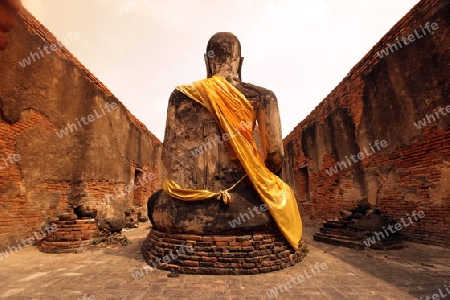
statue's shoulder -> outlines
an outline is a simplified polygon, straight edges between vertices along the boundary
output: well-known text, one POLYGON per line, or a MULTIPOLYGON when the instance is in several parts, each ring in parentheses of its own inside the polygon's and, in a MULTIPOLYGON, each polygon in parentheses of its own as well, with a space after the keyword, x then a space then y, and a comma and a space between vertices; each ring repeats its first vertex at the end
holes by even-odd
POLYGON ((190 98, 179 90, 178 89, 174 89, 171 94, 169 100, 169 105, 173 105, 177 106, 186 101, 192 101, 190 98))
POLYGON ((175 88, 172 92, 170 96, 170 99, 183 99, 188 96, 184 94, 179 90, 175 88))
POLYGON ((240 87, 237 88, 248 98, 254 98, 263 100, 263 99, 267 98, 271 98, 276 99, 274 92, 266 88, 255 85, 250 83, 242 82, 241 81, 240 87))

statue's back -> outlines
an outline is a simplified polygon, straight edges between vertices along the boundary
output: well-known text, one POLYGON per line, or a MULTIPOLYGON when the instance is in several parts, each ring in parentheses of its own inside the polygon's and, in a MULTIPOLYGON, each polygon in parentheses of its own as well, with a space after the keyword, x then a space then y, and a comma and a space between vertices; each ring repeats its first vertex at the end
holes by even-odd
MULTIPOLYGON (((245 173, 239 161, 230 146, 227 140, 235 138, 222 132, 216 121, 209 111, 200 104, 191 99, 176 89, 170 97, 168 108, 168 114, 163 149, 163 160, 168 172, 168 177, 176 182, 182 187, 194 189, 207 189, 213 191, 223 190, 228 188, 239 180, 245 173)), ((273 93, 266 89, 245 83, 241 83, 237 88, 252 104, 254 111, 254 118, 252 123, 243 123, 239 125, 251 130, 255 127, 257 114, 263 105, 265 97, 272 97, 273 93)), ((259 141, 260 138, 256 133, 254 138, 259 141)))

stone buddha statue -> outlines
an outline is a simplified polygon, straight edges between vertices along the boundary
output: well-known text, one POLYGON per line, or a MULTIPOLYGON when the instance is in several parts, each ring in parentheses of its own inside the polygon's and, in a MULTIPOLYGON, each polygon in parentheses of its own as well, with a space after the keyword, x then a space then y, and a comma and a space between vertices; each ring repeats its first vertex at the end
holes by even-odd
MULTIPOLYGON (((233 138, 222 132, 216 121, 209 111, 200 104, 195 102, 179 90, 175 90, 170 97, 167 112, 167 118, 163 148, 163 162, 167 170, 168 177, 183 187, 195 189, 205 189, 214 191, 227 189, 238 181, 245 173, 241 165, 229 145, 227 140, 233 138)), ((232 33, 216 33, 209 41, 205 56, 208 78, 219 74, 246 96, 254 108, 254 119, 251 124, 240 124, 252 130, 257 122, 266 166, 274 173, 280 173, 282 165, 284 152, 283 147, 279 112, 276 97, 272 91, 250 84, 241 81, 241 68, 243 60, 241 56, 241 46, 239 40, 232 33)), ((185 215, 181 216, 176 221, 164 215, 163 201, 173 202, 168 199, 161 199, 155 203, 155 209, 152 217, 154 226, 165 224, 165 228, 178 227, 183 223, 189 223, 192 218, 196 226, 202 227, 204 231, 223 229, 230 229, 229 218, 233 219, 236 213, 247 212, 248 208, 261 203, 250 182, 246 179, 230 193, 233 205, 226 207, 215 201, 211 201, 210 205, 203 203, 196 204, 203 210, 208 210, 214 217, 203 215, 190 216, 188 207, 185 215), (197 223, 194 219, 205 218, 197 223), (188 220, 182 221, 182 217, 188 220)), ((270 214, 262 214, 258 219, 245 222, 241 227, 246 227, 255 222, 259 225, 270 222, 270 214)), ((175 204, 186 204, 175 200, 175 204)), ((168 198, 162 194, 161 198, 168 198)))
MULTIPOLYGON (((157 231, 169 236, 174 235, 183 240, 179 234, 188 234, 218 236, 224 235, 245 236, 257 232, 276 232, 277 228, 274 219, 255 188, 237 154, 236 150, 230 142, 235 138, 233 132, 247 132, 255 137, 259 145, 258 151, 265 168, 274 174, 280 174, 284 155, 280 119, 276 97, 272 91, 241 81, 242 58, 240 41, 232 33, 220 32, 212 36, 208 42, 205 57, 208 79, 217 78, 231 85, 230 89, 236 89, 251 105, 252 114, 245 122, 241 122, 226 133, 217 118, 205 105, 195 101, 179 88, 175 89, 170 96, 167 112, 167 120, 163 145, 163 162, 167 170, 168 178, 184 189, 219 192, 227 191, 228 201, 220 201, 221 197, 213 197, 199 201, 183 201, 162 191, 156 193, 148 200, 148 214, 153 226, 143 250, 145 257, 158 242, 157 231), (152 230, 156 232, 154 237, 150 238, 152 230)), ((148 262, 152 255, 146 256, 148 262)), ((285 242, 285 249, 290 245, 285 242)), ((300 226, 294 222, 293 226, 300 226)))

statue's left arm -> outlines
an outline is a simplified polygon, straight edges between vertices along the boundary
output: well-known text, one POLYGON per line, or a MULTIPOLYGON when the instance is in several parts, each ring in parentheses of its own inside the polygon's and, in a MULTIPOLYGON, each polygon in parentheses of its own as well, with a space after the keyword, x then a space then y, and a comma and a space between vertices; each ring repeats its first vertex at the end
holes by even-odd
POLYGON ((260 132, 262 149, 263 151, 265 164, 273 173, 278 174, 281 170, 283 162, 284 153, 280 118, 277 99, 274 93, 270 91, 262 95, 262 99, 261 105, 257 112, 257 116, 258 127, 260 132))

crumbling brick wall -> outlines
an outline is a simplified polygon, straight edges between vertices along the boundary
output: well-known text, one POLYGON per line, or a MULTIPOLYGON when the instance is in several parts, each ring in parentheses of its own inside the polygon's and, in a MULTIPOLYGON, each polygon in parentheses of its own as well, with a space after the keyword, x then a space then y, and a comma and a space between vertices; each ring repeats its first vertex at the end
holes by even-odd
POLYGON ((151 193, 160 188, 162 180, 161 143, 152 133, 127 110, 125 106, 72 55, 56 41, 55 37, 26 11, 16 16, 17 26, 7 34, 9 45, 0 54, 0 250, 30 236, 55 217, 66 212, 73 212, 76 207, 89 210, 97 210, 97 219, 118 224, 131 206, 142 206, 151 193), (19 64, 22 60, 52 44, 56 45, 52 51, 24 66, 19 64), (139 181, 144 175, 146 180, 139 181))
POLYGON ((304 224, 315 225, 326 219, 339 216, 339 210, 352 208, 362 198, 367 197, 370 203, 400 219, 415 211, 423 210, 427 216, 401 231, 402 235, 411 240, 433 244, 450 246, 450 150, 450 28, 450 5, 449 1, 422 0, 390 30, 349 73, 342 81, 284 140, 286 151, 285 170, 284 177, 296 190, 304 224), (387 143, 386 147, 374 146, 377 141, 387 143), (402 36, 412 40, 402 44, 402 36), (361 152, 361 159, 356 157, 361 152))

